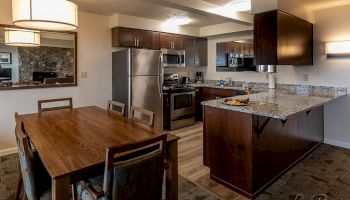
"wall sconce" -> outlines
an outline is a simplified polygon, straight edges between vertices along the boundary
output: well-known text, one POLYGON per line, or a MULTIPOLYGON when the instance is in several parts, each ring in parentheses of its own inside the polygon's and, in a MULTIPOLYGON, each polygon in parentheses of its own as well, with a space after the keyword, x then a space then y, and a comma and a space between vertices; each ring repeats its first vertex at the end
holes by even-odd
POLYGON ((6 29, 4 33, 5 37, 5 44, 11 46, 23 46, 27 47, 40 46, 40 32, 38 31, 29 30, 21 29, 6 29))
POLYGON ((340 41, 336 42, 331 42, 325 43, 325 52, 328 58, 339 57, 350 57, 350 41, 340 41))

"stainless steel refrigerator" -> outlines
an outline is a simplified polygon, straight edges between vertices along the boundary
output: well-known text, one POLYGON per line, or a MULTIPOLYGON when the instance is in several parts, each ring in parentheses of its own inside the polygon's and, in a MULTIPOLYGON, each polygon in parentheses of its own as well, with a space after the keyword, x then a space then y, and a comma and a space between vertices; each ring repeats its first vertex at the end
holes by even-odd
POLYGON ((162 93, 163 77, 162 56, 161 51, 141 49, 127 49, 121 51, 113 52, 112 85, 113 83, 112 90, 113 90, 112 99, 119 102, 126 104, 126 116, 129 116, 131 105, 143 108, 155 112, 154 127, 159 130, 163 130, 163 95, 162 93))

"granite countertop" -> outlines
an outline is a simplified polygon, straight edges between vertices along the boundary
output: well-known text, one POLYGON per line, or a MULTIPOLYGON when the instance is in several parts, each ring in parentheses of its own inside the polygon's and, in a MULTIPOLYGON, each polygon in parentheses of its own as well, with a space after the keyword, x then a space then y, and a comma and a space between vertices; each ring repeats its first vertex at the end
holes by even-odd
MULTIPOLYGON (((320 106, 325 104, 329 102, 342 95, 331 97, 309 96, 304 95, 288 94, 282 93, 275 90, 270 90, 269 92, 265 92, 257 93, 249 95, 250 101, 251 99, 251 104, 247 106, 238 106, 224 105, 223 103, 225 99, 214 100, 203 102, 202 101, 202 105, 212 107, 245 113, 268 117, 285 120, 289 117, 298 113, 304 112, 320 106)), ((248 95, 241 95, 233 98, 241 99, 248 98, 248 95)))

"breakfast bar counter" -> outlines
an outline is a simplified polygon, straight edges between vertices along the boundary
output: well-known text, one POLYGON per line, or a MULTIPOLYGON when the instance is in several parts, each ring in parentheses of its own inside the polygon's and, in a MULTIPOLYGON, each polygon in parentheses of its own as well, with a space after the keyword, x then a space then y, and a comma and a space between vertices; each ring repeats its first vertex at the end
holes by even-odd
MULTIPOLYGON (((210 178, 247 197, 253 199, 278 178, 310 153, 322 143, 324 138, 324 118, 323 105, 345 94, 325 94, 316 96, 311 94, 307 95, 286 93, 281 91, 269 90, 271 91, 252 94, 249 95, 250 103, 246 106, 223 105, 224 99, 202 102, 203 107, 204 165, 210 168, 210 178)), ((248 94, 243 96, 231 97, 232 100, 239 99, 248 99, 248 94)))
POLYGON ((240 100, 249 98, 250 102, 248 106, 237 106, 224 104, 225 99, 214 100, 210 101, 202 102, 202 105, 217 108, 245 113, 250 114, 268 117, 284 120, 293 115, 303 112, 308 111, 325 104, 340 96, 330 96, 326 97, 312 96, 305 96, 290 94, 286 94, 277 92, 274 90, 270 90, 272 91, 258 93, 247 95, 240 96, 232 99, 238 99, 240 100))

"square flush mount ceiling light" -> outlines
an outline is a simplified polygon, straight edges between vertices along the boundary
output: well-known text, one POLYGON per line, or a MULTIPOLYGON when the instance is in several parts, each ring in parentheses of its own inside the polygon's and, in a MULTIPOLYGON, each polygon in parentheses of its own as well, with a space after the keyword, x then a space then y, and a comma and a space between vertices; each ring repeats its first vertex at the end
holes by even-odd
POLYGON ((66 31, 70 31, 78 29, 78 9, 77 5, 69 1, 65 0, 12 0, 12 9, 13 23, 18 26, 31 29, 47 30, 66 31))
POLYGON ((325 43, 325 52, 328 58, 337 57, 350 57, 350 41, 339 41, 335 42, 329 42, 325 43))
POLYGON ((166 24, 172 25, 176 25, 179 26, 188 24, 192 21, 189 18, 185 17, 172 17, 174 18, 169 18, 166 22, 166 24))

